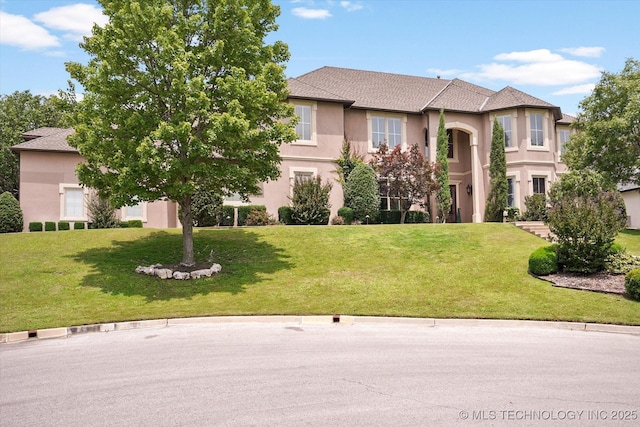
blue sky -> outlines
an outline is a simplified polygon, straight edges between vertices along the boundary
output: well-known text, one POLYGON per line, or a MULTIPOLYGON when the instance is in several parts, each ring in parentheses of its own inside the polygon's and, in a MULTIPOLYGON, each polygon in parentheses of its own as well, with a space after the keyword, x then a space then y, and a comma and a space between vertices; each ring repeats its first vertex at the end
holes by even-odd
MULTIPOLYGON (((578 112, 578 104, 591 90, 603 71, 619 72, 629 56, 640 60, 640 0, 448 0, 274 0, 281 7, 280 30, 269 37, 287 42, 291 53, 286 75, 294 77, 326 65, 430 77, 459 78, 495 90, 511 86, 556 105, 569 115, 578 112)), ((87 57, 77 45, 83 36, 88 34, 93 22, 105 23, 97 2, 89 0, 0 0, 0 95, 28 89, 33 93, 47 95, 66 88, 69 77, 63 68, 66 61, 87 62, 87 57)))

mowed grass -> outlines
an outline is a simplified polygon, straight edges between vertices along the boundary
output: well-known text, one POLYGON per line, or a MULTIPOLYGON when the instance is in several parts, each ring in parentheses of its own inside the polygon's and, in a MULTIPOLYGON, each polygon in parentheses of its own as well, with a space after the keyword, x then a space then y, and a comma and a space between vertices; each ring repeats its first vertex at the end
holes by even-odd
MULTIPOLYGON (((548 243, 509 224, 421 224, 417 225, 335 226, 283 226, 231 229, 200 229, 195 232, 195 247, 198 261, 206 261, 210 254, 224 269, 216 277, 187 281, 162 280, 136 274, 135 266, 180 261, 182 248, 181 230, 125 229, 101 230, 78 230, 0 235, 0 332, 118 321, 214 315, 338 314, 388 316, 556 320, 640 325, 640 303, 619 296, 556 288, 549 283, 530 276, 527 272, 528 257, 533 250, 548 243)), ((626 231, 617 239, 632 253, 640 255, 640 232, 626 231)))

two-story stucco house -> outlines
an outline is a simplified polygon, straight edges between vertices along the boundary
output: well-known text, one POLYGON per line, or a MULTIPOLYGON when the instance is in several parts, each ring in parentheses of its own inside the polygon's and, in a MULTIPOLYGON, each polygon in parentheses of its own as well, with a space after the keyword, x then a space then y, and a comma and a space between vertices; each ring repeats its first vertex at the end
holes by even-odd
MULTIPOLYGON (((295 177, 319 175, 334 183, 330 198, 332 217, 343 204, 342 188, 336 181, 335 164, 345 139, 349 140, 357 153, 368 158, 385 142, 391 147, 417 144, 432 161, 436 156, 436 138, 440 110, 444 108, 449 142, 448 151, 451 191, 453 201, 450 222, 459 208, 462 222, 482 222, 489 185, 488 169, 493 119, 497 118, 504 128, 510 205, 523 209, 526 195, 547 192, 551 185, 566 168, 561 159, 563 144, 569 137, 572 118, 561 113, 560 108, 510 87, 496 92, 458 79, 450 80, 330 67, 324 67, 287 81, 291 92, 288 99, 301 119, 297 126, 298 140, 281 147, 281 178, 263 184, 261 195, 252 197, 251 204, 265 205, 269 213, 276 215, 279 207, 288 204, 295 177)), ((75 165, 83 160, 77 151, 66 144, 66 138, 73 130, 44 128, 25 134, 25 142, 12 148, 20 154, 20 200, 27 224, 31 221, 87 220, 86 210, 82 203, 83 192, 74 173, 75 165)), ((166 200, 122 209, 121 217, 142 219, 146 227, 179 227, 176 205, 166 200)), ((382 207, 393 208, 395 201, 383 196, 382 207)), ((227 204, 241 204, 239 200, 228 199, 227 204)))

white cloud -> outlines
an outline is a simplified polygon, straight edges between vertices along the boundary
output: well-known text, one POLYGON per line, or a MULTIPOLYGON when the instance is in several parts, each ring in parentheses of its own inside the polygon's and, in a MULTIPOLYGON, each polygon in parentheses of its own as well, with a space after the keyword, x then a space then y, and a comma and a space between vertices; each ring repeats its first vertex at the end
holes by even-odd
POLYGON ((32 50, 60 46, 59 40, 44 28, 34 23, 23 16, 15 15, 0 11, 0 21, 2 24, 0 27, 0 43, 19 47, 28 50, 32 50))
POLYGON ((296 16, 306 19, 324 19, 328 18, 332 16, 328 9, 311 9, 303 7, 293 8, 292 13, 296 16))
POLYGON ((562 52, 564 52, 574 56, 586 57, 590 57, 595 58, 600 57, 605 50, 605 47, 580 47, 576 48, 566 48, 558 49, 562 52))
POLYGON ((103 14, 101 9, 93 5, 80 3, 71 5, 53 8, 35 15, 34 20, 41 23, 48 28, 59 30, 66 32, 64 36, 66 39, 78 40, 85 36, 90 34, 94 23, 102 26, 108 22, 108 18, 103 14))
POLYGON ((446 69, 431 68, 427 69, 427 72, 439 76, 451 76, 456 75, 462 72, 462 70, 456 69, 446 69))
POLYGON ((585 62, 567 59, 546 49, 539 49, 530 51, 503 53, 493 57, 497 62, 479 65, 479 71, 461 74, 460 78, 479 81, 499 80, 519 85, 537 85, 544 86, 575 85, 584 83, 600 77, 601 71, 599 67, 585 62))
POLYGON ((579 85, 569 87, 553 92, 552 95, 566 95, 583 94, 587 95, 592 93, 592 92, 595 87, 595 83, 591 83, 587 84, 579 85))
POLYGON ((342 1, 341 0, 340 5, 349 12, 355 11, 363 9, 363 5, 360 2, 342 1))

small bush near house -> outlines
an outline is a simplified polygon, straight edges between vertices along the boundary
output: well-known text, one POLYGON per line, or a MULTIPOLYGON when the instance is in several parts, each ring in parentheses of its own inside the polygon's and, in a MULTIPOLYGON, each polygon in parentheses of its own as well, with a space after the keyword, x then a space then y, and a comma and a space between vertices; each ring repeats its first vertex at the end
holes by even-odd
POLYGON ((32 232, 39 232, 43 231, 43 226, 42 222, 30 222, 29 225, 29 231, 32 232))
POLYGON ((623 246, 615 242, 611 247, 607 256, 604 261, 605 271, 611 274, 625 274, 632 270, 640 267, 640 257, 629 254, 623 246))
POLYGON ((506 218, 507 222, 513 222, 517 221, 520 217, 520 212, 518 208, 510 206, 505 209, 505 210, 507 214, 506 218))
POLYGON ((45 222, 45 231, 56 231, 56 223, 54 222, 45 222))
POLYGON ((296 224, 317 225, 326 225, 329 221, 330 213, 329 194, 333 185, 328 182, 323 184, 320 176, 317 177, 309 179, 297 179, 294 184, 292 202, 292 218, 296 224))
POLYGON ((357 164, 350 174, 343 185, 344 191, 344 200, 345 206, 353 209, 353 218, 361 221, 365 221, 368 214, 370 219, 376 216, 380 206, 380 192, 378 183, 375 172, 371 166, 366 164, 357 164))
POLYGON ((278 221, 284 224, 289 225, 293 224, 292 213, 292 208, 289 206, 281 206, 278 210, 278 221))
MULTIPOLYGON (((384 224, 400 224, 401 220, 401 211, 397 210, 381 210, 378 214, 378 222, 384 224)), ((370 219, 369 223, 373 222, 370 219)))
POLYGON ((73 230, 84 230, 85 228, 85 223, 83 222, 74 222, 73 230))
POLYGON ((545 194, 535 194, 528 196, 526 196, 524 201, 525 205, 525 211, 523 214, 523 220, 528 221, 542 221, 547 222, 547 198, 545 194))
POLYGON ((345 219, 341 216, 336 216, 331 219, 331 224, 334 225, 344 225, 346 224, 345 219))
POLYGON ((640 269, 634 269, 628 273, 625 277, 625 288, 628 295, 632 298, 636 300, 640 301, 640 269))
POLYGON ((246 217, 245 224, 247 226, 263 226, 272 225, 276 223, 275 219, 264 210, 256 209, 252 209, 246 217))
POLYGON ((24 221, 23 214, 20 208, 19 203, 13 195, 9 192, 0 193, 0 233, 21 232, 24 225, 24 221))
POLYGON ((192 213, 194 226, 203 227, 217 226, 221 223, 223 214, 223 205, 224 197, 214 192, 200 190, 194 194, 192 202, 192 213))
POLYGON ((58 229, 59 231, 63 231, 70 230, 70 223, 65 221, 62 221, 58 222, 58 229))
POLYGON ((143 228, 143 221, 141 220, 129 220, 128 223, 128 227, 131 228, 143 228))
POLYGON ((93 193, 87 200, 87 209, 91 224, 91 228, 99 229, 110 228, 118 228, 120 224, 116 214, 116 209, 114 209, 108 200, 100 197, 97 193, 93 193))
POLYGON ((223 206, 222 211, 222 217, 220 223, 221 226, 232 226, 234 225, 234 221, 235 209, 233 206, 223 206))
POLYGON ((337 211, 338 217, 342 217, 343 223, 349 225, 353 222, 354 218, 354 212, 352 208, 346 206, 341 208, 337 211))
POLYGON ((246 225, 247 218, 251 211, 255 210, 263 212, 266 214, 266 207, 263 205, 250 205, 246 206, 238 206, 238 226, 242 226, 246 225))
POLYGON ((118 227, 121 228, 129 228, 129 224, 128 221, 120 221, 118 227))
POLYGON ((528 263, 530 272, 535 275, 542 276, 558 272, 558 259, 555 245, 542 247, 536 250, 530 255, 528 263))

